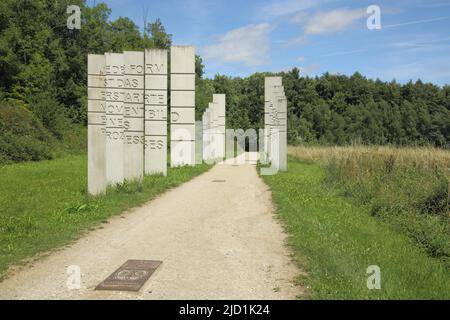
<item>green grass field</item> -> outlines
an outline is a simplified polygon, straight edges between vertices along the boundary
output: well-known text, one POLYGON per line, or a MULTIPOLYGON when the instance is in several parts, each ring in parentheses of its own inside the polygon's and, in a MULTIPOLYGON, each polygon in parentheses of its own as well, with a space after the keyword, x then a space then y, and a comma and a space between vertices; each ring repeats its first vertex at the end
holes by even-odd
POLYGON ((169 168, 168 177, 156 176, 147 176, 142 183, 132 183, 121 185, 117 188, 110 188, 106 195, 101 197, 90 197, 86 195, 87 177, 87 165, 86 156, 70 156, 48 161, 21 163, 0 167, 0 272, 4 272, 8 266, 39 253, 64 245, 77 238, 86 231, 99 226, 110 217, 132 207, 142 204, 169 189, 175 187, 208 170, 210 167, 206 165, 199 165, 195 167, 169 168))
POLYGON ((371 207, 360 203, 351 197, 345 196, 343 191, 336 186, 325 182, 325 170, 317 163, 289 157, 289 171, 272 176, 262 176, 271 189, 278 214, 289 236, 289 242, 293 249, 295 258, 303 270, 307 272, 307 276, 299 276, 299 283, 310 287, 308 297, 312 299, 450 299, 450 271, 443 261, 432 257, 412 239, 383 220, 371 215, 371 207), (369 265, 378 265, 381 270, 381 290, 369 290, 366 285, 368 276, 366 272, 369 265))

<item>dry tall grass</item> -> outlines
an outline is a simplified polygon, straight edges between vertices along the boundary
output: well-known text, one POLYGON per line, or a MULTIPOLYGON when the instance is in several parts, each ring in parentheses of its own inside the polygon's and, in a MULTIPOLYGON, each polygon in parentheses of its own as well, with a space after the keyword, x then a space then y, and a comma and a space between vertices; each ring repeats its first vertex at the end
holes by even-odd
POLYGON ((386 220, 393 225, 404 231, 421 245, 433 256, 441 258, 445 261, 450 261, 450 151, 441 149, 429 148, 407 148, 352 146, 350 147, 289 147, 288 153, 301 159, 320 163, 325 169, 327 181, 332 183, 342 189, 344 193, 357 199, 363 203, 371 206, 372 214, 386 220))
POLYGON ((450 150, 431 148, 400 148, 380 146, 363 146, 335 147, 295 147, 291 146, 287 148, 289 154, 305 160, 319 161, 323 163, 327 163, 332 158, 359 159, 366 156, 380 157, 388 159, 394 157, 399 164, 413 164, 422 165, 431 168, 440 167, 438 168, 447 169, 450 176, 450 150))

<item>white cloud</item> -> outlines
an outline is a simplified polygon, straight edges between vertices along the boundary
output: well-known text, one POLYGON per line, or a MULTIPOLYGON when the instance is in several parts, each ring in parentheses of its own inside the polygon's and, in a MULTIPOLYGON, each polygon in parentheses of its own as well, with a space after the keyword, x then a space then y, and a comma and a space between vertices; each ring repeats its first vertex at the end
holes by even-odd
POLYGON ((320 65, 318 64, 314 64, 303 67, 299 67, 301 75, 312 75, 318 73, 316 72, 320 70, 320 65))
POLYGON ((301 36, 294 38, 288 40, 284 42, 284 46, 287 47, 289 47, 303 45, 307 44, 309 41, 309 40, 306 36, 302 35, 301 36))
POLYGON ((250 25, 228 31, 226 34, 219 38, 217 43, 204 47, 203 52, 203 56, 207 59, 214 59, 223 62, 242 63, 250 67, 261 65, 269 62, 269 57, 270 43, 268 35, 271 30, 270 24, 264 23, 262 24, 250 25))
POLYGON ((386 78, 390 79, 394 78, 401 81, 406 81, 420 79, 426 82, 444 82, 448 83, 448 79, 450 78, 450 67, 448 67, 439 63, 419 62, 415 62, 406 64, 393 66, 381 72, 386 78))
POLYGON ((306 57, 301 56, 299 57, 297 57, 295 61, 298 62, 304 62, 305 58, 306 57))
POLYGON ((428 19, 422 20, 418 20, 400 23, 388 25, 384 25, 381 27, 385 29, 388 28, 392 28, 418 24, 434 22, 438 21, 445 20, 449 19, 450 17, 439 17, 437 18, 428 19))
POLYGON ((302 11, 311 9, 336 0, 283 0, 281 1, 272 1, 267 4, 261 8, 260 13, 261 17, 269 18, 273 18, 280 17, 293 14, 302 11))
POLYGON ((395 42, 390 45, 393 48, 402 52, 408 53, 417 52, 415 53, 432 52, 436 52, 440 50, 448 50, 449 46, 450 37, 446 37, 442 38, 436 36, 432 34, 424 34, 422 35, 414 35, 414 39, 396 42, 395 42))
POLYGON ((346 29, 352 25, 355 21, 362 18, 366 16, 366 11, 363 9, 348 9, 342 8, 340 9, 336 9, 331 11, 318 13, 309 19, 308 20, 305 26, 305 34, 313 34, 330 33, 342 31, 346 29))
POLYGON ((450 3, 446 2, 443 2, 439 3, 430 3, 420 4, 419 7, 430 8, 438 8, 443 7, 450 6, 450 3))
POLYGON ((302 45, 308 42, 308 36, 326 33, 331 33, 343 31, 352 26, 354 22, 367 16, 366 10, 362 8, 358 9, 352 9, 341 8, 333 10, 314 14, 316 15, 309 16, 303 12, 299 12, 291 17, 290 22, 296 24, 303 26, 303 33, 296 37, 285 41, 284 44, 288 47, 302 45))
POLYGON ((345 51, 335 52, 331 52, 329 53, 316 56, 317 57, 324 57, 341 56, 349 55, 353 54, 365 52, 368 50, 366 49, 359 49, 355 50, 345 51))
POLYGON ((294 13, 298 11, 309 9, 316 6, 320 4, 320 1, 316 0, 287 0, 283 1, 276 1, 278 2, 268 4, 262 8, 262 13, 267 16, 274 17, 281 16, 294 13))
POLYGON ((292 71, 295 68, 299 69, 301 75, 304 76, 312 76, 317 74, 320 69, 321 68, 319 64, 310 64, 312 65, 303 66, 287 67, 282 69, 272 70, 269 72, 276 73, 283 72, 287 73, 292 71))
POLYGON ((308 17, 308 15, 305 11, 301 11, 295 14, 290 18, 290 22, 296 24, 301 24, 307 21, 308 17))

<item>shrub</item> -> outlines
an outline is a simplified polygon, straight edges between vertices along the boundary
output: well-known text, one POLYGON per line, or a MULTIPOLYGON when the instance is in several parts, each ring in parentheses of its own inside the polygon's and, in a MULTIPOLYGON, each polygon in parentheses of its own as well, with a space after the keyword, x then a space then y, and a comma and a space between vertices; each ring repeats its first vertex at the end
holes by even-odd
POLYGON ((65 117, 63 111, 59 110, 60 106, 53 104, 47 99, 43 99, 34 106, 29 108, 23 102, 16 100, 8 100, 0 102, 0 164, 5 164, 26 161, 36 161, 50 159, 68 154, 78 154, 86 152, 86 140, 87 130, 83 125, 71 123, 69 119, 65 117))
POLYGON ((441 149, 421 148, 361 147, 312 148, 298 147, 290 147, 290 153, 304 159, 320 161, 326 170, 326 181, 341 187, 345 195, 352 196, 360 202, 370 206, 372 215, 381 218, 398 230, 406 234, 425 250, 429 255, 441 259, 450 265, 450 214, 448 201, 449 187, 450 151, 441 149))
POLYGON ((16 101, 0 102, 0 163, 7 163, 23 161, 50 159, 53 157, 51 146, 55 143, 55 139, 36 117, 25 105, 16 101))

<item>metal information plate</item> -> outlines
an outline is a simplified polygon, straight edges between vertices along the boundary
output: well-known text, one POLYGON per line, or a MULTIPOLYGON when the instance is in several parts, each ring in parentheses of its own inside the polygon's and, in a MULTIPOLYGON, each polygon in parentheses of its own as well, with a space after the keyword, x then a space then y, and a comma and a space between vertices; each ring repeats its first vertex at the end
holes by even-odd
POLYGON ((162 263, 162 261, 142 260, 128 260, 94 289, 97 290, 105 290, 128 291, 139 291, 144 284, 162 263))

